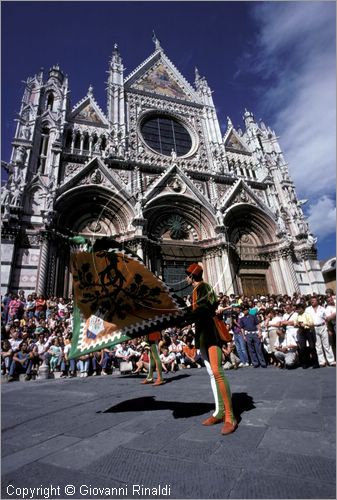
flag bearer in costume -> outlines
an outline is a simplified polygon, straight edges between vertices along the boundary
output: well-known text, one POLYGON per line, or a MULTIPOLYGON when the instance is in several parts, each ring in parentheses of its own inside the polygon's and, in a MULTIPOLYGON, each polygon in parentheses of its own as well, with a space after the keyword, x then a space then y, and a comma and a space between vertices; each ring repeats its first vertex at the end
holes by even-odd
POLYGON ((207 370, 211 380, 211 385, 215 401, 215 412, 201 423, 207 426, 223 422, 221 432, 224 436, 235 431, 237 427, 237 422, 233 413, 230 388, 222 367, 222 355, 221 350, 222 342, 219 335, 219 328, 215 316, 215 312, 218 302, 217 297, 211 286, 202 279, 203 270, 200 265, 193 263, 186 269, 187 281, 193 287, 192 300, 192 310, 191 315, 188 319, 195 323, 195 347, 199 348, 207 370))
POLYGON ((150 346, 149 357, 150 355, 150 363, 148 376, 146 378, 141 384, 151 384, 155 386, 161 385, 165 383, 162 376, 162 366, 158 350, 158 342, 161 338, 161 333, 158 331, 154 332, 148 333, 148 342, 150 346), (153 374, 155 367, 157 372, 157 379, 154 383, 153 374))

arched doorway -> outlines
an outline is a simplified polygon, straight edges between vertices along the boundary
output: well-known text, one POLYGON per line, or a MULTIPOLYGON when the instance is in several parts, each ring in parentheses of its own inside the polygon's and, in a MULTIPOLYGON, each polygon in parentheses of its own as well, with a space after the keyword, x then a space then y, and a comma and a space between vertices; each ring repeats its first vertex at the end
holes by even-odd
MULTIPOLYGON (((205 207, 188 197, 179 195, 166 195, 155 199, 145 207, 144 216, 147 220, 147 230, 148 244, 147 253, 149 261, 149 267, 157 274, 162 277, 166 284, 179 295, 183 296, 191 293, 191 288, 187 287, 185 270, 190 262, 201 262, 205 263, 204 252, 207 247, 207 242, 216 237, 214 230, 215 222, 214 218, 205 207)), ((207 266, 203 265, 206 279, 207 277, 207 266)))
POLYGON ((268 214, 264 213, 256 206, 245 204, 239 204, 229 209, 225 216, 224 221, 228 229, 228 235, 231 247, 230 258, 233 269, 233 273, 236 277, 236 287, 238 292, 243 294, 248 297, 258 295, 256 294, 265 295, 271 293, 275 290, 274 278, 271 272, 269 263, 263 256, 263 251, 274 247, 276 243, 276 227, 275 223, 268 214))
MULTIPOLYGON (((56 203, 55 208, 58 214, 56 222, 56 233, 67 235, 78 234, 90 239, 96 239, 102 237, 109 237, 118 241, 123 236, 127 235, 132 217, 132 209, 127 201, 110 189, 93 185, 88 185, 75 188, 60 196, 56 203)), ((51 242, 49 256, 49 265, 50 277, 47 288, 49 293, 53 293, 67 295, 71 293, 72 283, 69 268, 70 249, 63 238, 56 238, 51 242)))

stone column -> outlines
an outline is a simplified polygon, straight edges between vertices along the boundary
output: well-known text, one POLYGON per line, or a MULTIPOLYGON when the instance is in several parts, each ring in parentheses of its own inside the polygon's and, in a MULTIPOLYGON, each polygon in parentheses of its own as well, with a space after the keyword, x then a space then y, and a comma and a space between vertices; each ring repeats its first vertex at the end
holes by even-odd
POLYGON ((47 276, 49 271, 48 266, 48 262, 49 242, 46 235, 41 235, 42 240, 40 246, 40 258, 38 271, 37 284, 37 294, 46 294, 45 287, 46 289, 47 276))

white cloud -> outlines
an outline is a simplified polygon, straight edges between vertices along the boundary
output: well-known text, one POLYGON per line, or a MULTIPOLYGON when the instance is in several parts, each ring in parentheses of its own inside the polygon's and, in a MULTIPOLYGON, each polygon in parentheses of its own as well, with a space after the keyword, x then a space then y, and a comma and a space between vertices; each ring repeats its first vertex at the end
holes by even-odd
POLYGON ((336 209, 334 201, 326 196, 322 196, 315 204, 311 204, 308 208, 308 219, 312 232, 320 238, 324 239, 323 238, 330 235, 334 233, 336 229, 336 209))
POLYGON ((259 90, 258 108, 266 123, 270 115, 269 123, 276 131, 298 193, 301 198, 317 198, 327 194, 334 199, 336 179, 335 169, 336 147, 336 82, 335 59, 335 4, 331 2, 258 2, 252 7, 258 30, 256 50, 258 54, 256 64, 251 66, 262 78, 262 86, 259 90))

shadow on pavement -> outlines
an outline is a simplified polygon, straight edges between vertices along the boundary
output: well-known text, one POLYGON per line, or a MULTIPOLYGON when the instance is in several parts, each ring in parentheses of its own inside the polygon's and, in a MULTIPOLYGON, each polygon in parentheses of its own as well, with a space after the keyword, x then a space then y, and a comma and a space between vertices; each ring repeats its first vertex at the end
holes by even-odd
MULTIPOLYGON (((105 410, 97 413, 113 413, 141 411, 171 410, 174 418, 186 418, 194 416, 199 416, 210 412, 214 410, 214 404, 199 402, 189 402, 167 401, 156 400, 154 396, 148 396, 144 397, 136 398, 124 401, 105 410)), ((241 419, 241 414, 255 408, 253 398, 246 393, 233 393, 232 398, 234 413, 239 423, 241 419)))
POLYGON ((214 404, 194 402, 161 401, 160 400, 156 400, 154 396, 150 396, 146 397, 142 397, 128 400, 111 407, 103 411, 102 413, 116 413, 120 412, 143 411, 172 410, 174 418, 184 418, 202 415, 214 409, 214 404))
POLYGON ((241 414, 248 411, 252 410, 256 408, 253 398, 246 393, 242 392, 244 393, 233 393, 232 395, 232 399, 233 411, 236 418, 239 423, 241 420, 241 414))

